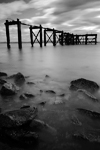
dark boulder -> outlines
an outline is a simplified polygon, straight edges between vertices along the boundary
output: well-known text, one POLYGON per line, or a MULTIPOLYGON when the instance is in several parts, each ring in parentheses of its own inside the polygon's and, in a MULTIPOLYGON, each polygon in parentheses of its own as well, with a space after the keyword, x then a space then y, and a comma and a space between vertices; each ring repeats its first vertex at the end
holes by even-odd
POLYGON ((44 77, 48 78, 51 76, 47 75, 44 77))
POLYGON ((27 100, 28 98, 24 95, 26 94, 23 94, 19 96, 20 100, 27 100))
POLYGON ((81 94, 85 97, 83 98, 87 98, 93 101, 94 102, 98 102, 98 100, 94 95, 87 91, 83 89, 79 89, 78 91, 77 89, 78 94, 81 94))
POLYGON ((83 140, 94 143, 99 143, 100 145, 100 132, 99 134, 95 132, 90 131, 92 132, 85 132, 85 131, 81 133, 77 132, 73 135, 74 137, 80 140, 83 140))
POLYGON ((81 108, 77 108, 78 111, 82 114, 84 114, 92 118, 93 119, 100 119, 100 113, 94 111, 81 108))
POLYGON ((93 81, 92 81, 82 78, 79 79, 71 81, 70 85, 71 83, 70 87, 70 90, 73 90, 84 89, 92 93, 93 92, 95 92, 99 89, 99 85, 93 81))
POLYGON ((11 83, 7 83, 3 84, 3 85, 0 92, 2 94, 0 95, 7 96, 8 96, 16 94, 19 89, 17 86, 11 83))
POLYGON ((17 83, 21 83, 25 82, 25 78, 23 74, 19 72, 18 73, 10 76, 7 78, 14 78, 14 81, 17 83))
POLYGON ((7 73, 1 72, 0 73, 0 77, 7 76, 7 73))
POLYGON ((27 82, 28 85, 34 85, 36 83, 32 82, 27 82))
POLYGON ((14 144, 15 147, 15 145, 18 146, 15 144, 21 145, 19 147, 23 145, 23 147, 25 143, 25 146, 35 145, 38 141, 38 134, 35 132, 33 132, 27 129, 19 128, 18 129, 16 128, 13 129, 3 129, 1 132, 2 136, 5 140, 8 139, 9 139, 10 142, 14 142, 11 144, 14 144))
POLYGON ((7 81, 3 79, 0 79, 0 84, 3 85, 5 83, 7 83, 7 81))
POLYGON ((30 108, 30 105, 25 104, 19 109, 23 109, 30 108))
POLYGON ((10 111, 3 113, 0 114, 0 128, 12 128, 17 127, 28 124, 29 123, 34 119, 37 114, 37 108, 35 107, 31 108, 21 109, 10 111))
POLYGON ((46 101, 44 101, 42 102, 38 103, 43 106, 46 104, 46 101))
POLYGON ((20 95, 20 99, 22 99, 22 100, 35 97, 34 95, 28 92, 26 93, 22 93, 24 94, 20 95))
POLYGON ((52 90, 47 90, 44 92, 51 94, 56 94, 56 92, 52 90))

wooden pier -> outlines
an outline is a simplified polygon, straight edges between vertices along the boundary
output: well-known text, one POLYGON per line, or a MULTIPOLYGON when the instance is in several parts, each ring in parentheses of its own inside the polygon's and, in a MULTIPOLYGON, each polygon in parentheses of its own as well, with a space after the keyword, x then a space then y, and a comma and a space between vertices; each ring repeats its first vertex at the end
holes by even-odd
POLYGON ((84 45, 91 44, 97 44, 97 34, 90 34, 78 35, 67 33, 61 33, 63 34, 59 35, 59 43, 62 45, 79 45, 86 44, 84 45))
POLYGON ((63 31, 57 30, 53 28, 54 29, 42 27, 42 25, 36 26, 35 26, 28 24, 22 23, 18 18, 15 22, 15 20, 10 21, 6 20, 5 24, 4 22, 6 29, 7 46, 8 50, 9 49, 11 48, 10 41, 10 37, 9 26, 12 25, 17 25, 18 37, 18 45, 19 49, 22 49, 22 41, 21 26, 24 25, 29 27, 30 35, 30 41, 32 48, 36 42, 41 46, 39 47, 42 47, 44 42, 44 46, 48 45, 46 44, 48 43, 52 43, 55 47, 58 43, 63 46, 64 45, 77 45, 86 44, 84 45, 91 44, 97 44, 97 34, 91 34, 77 35, 69 33, 67 33, 63 31), (37 34, 33 31, 37 30, 38 31, 37 34))

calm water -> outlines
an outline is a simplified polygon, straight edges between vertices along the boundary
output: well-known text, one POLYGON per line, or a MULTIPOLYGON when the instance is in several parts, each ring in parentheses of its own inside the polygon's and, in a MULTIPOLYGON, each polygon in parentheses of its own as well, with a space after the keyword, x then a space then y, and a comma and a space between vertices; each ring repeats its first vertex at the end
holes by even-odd
MULTIPOLYGON (((95 81, 100 85, 100 44, 95 45, 71 46, 58 46, 54 47, 51 45, 41 48, 37 45, 33 48, 30 47, 30 44, 23 44, 23 49, 19 52, 17 44, 12 44, 12 48, 8 51, 5 44, 0 44, 0 70, 8 73, 9 76, 15 73, 20 72, 29 77, 26 81, 32 81, 36 84, 33 86, 29 86, 25 84, 22 86, 19 94, 11 99, 9 98, 5 99, 0 96, 0 104, 3 111, 18 108, 24 104, 35 105, 37 106, 39 111, 37 118, 44 121, 50 126, 49 129, 41 129, 41 132, 39 132, 40 138, 40 144, 35 148, 40 150, 44 149, 49 150, 54 149, 52 150, 79 149, 100 149, 99 144, 95 144, 90 142, 77 140, 73 138, 72 134, 81 133, 85 132, 87 136, 93 133, 97 136, 100 136, 100 121, 95 122, 89 118, 85 116, 80 115, 76 110, 76 108, 85 108, 96 111, 100 112, 100 102, 95 103, 90 100, 79 97, 69 91, 70 81, 79 78, 84 78, 95 81), (23 101, 19 100, 19 95, 24 91, 28 91, 36 95, 35 99, 27 100, 23 101), (46 91, 44 90, 49 90, 47 89, 56 91, 56 96, 54 95, 46 94, 44 91, 41 95, 40 90, 46 91), (76 117, 79 119, 82 125, 81 126, 73 123, 73 121, 76 117), (47 101, 46 105, 43 107, 37 104, 43 101, 47 101), (58 95, 65 93, 65 97, 62 98, 58 95), (51 78, 45 78, 45 75, 49 75, 51 78)), ((99 100, 99 91, 97 96, 99 100)))

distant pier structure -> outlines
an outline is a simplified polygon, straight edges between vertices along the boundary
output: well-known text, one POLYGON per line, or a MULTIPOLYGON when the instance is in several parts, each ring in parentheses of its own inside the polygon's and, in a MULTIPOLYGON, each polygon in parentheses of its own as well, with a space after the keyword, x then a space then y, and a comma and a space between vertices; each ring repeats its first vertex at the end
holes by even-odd
POLYGON ((75 34, 77 35, 68 33, 64 33, 60 35, 59 36, 59 43, 62 45, 77 45, 86 44, 84 45, 91 44, 97 44, 97 34, 89 34, 79 35, 75 34))
POLYGON ((66 45, 77 45, 86 44, 84 45, 91 44, 97 44, 97 34, 91 34, 77 35, 69 33, 67 33, 63 31, 57 30, 53 28, 54 29, 42 27, 42 25, 36 26, 31 25, 29 24, 23 23, 22 23, 19 19, 10 21, 6 20, 5 24, 6 32, 7 44, 7 48, 9 49, 11 48, 10 41, 10 35, 9 26, 12 25, 17 25, 18 39, 18 45, 19 49, 22 49, 22 39, 21 26, 24 25, 29 27, 30 37, 30 41, 32 48, 36 42, 41 46, 39 47, 42 47, 44 42, 44 47, 45 45, 46 47, 47 43, 52 43, 54 47, 55 46, 58 44, 63 45, 61 46, 66 45), (35 32, 36 31, 38 32, 35 32))

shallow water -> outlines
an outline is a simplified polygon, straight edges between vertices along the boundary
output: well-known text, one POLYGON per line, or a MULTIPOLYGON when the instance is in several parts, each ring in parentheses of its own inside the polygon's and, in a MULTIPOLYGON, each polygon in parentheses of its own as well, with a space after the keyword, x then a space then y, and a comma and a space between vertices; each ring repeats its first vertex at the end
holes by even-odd
MULTIPOLYGON (((41 48, 36 44, 34 48, 30 48, 30 44, 24 44, 22 51, 18 51, 17 44, 12 44, 12 48, 8 51, 6 48, 6 45, 0 44, 0 70, 6 72, 10 75, 19 72, 23 73, 25 76, 29 76, 25 81, 32 81, 36 84, 30 85, 25 84, 20 86, 20 91, 17 95, 12 98, 8 97, 4 98, 5 97, 0 97, 0 106, 3 111, 11 110, 19 108, 24 104, 28 104, 32 106, 36 105, 38 108, 38 114, 37 118, 46 122, 49 126, 47 129, 43 128, 39 131, 39 136, 40 134, 39 141, 40 139, 38 146, 34 149, 39 150, 45 149, 48 150, 54 149, 52 150, 79 149, 100 149, 100 145, 97 143, 90 142, 83 140, 73 138, 73 134, 80 133, 84 133, 87 135, 93 133, 97 136, 100 136, 100 120, 93 120, 85 115, 81 115, 77 110, 77 108, 83 108, 92 110, 100 113, 100 96, 99 92, 95 95, 98 99, 98 102, 94 102, 89 99, 84 99, 81 94, 78 97, 77 93, 72 93, 69 89, 70 81, 79 78, 84 78, 95 81, 100 85, 100 44, 94 45, 62 46, 58 46, 54 47, 51 45, 41 48), (24 91, 28 91, 34 94, 35 98, 27 100, 20 100, 19 95, 24 91), (44 92, 47 90, 54 90, 57 94, 51 94, 44 92), (47 102, 44 106, 39 105, 39 103, 45 101, 47 102), (64 97, 60 97, 61 93, 66 95, 64 97), (45 75, 49 75, 50 77, 46 79, 45 75), (40 90, 44 90, 41 94, 40 90), (79 123, 76 122, 78 118, 79 123)), ((13 82, 12 79, 8 81, 13 82)))

